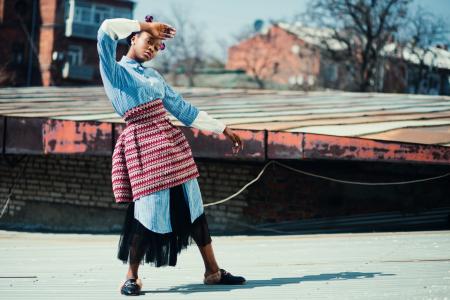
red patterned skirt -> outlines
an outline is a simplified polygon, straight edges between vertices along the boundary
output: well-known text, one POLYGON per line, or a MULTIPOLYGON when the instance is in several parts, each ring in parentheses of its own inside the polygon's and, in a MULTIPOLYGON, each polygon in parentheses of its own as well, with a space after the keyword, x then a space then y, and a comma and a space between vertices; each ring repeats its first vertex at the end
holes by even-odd
POLYGON ((141 197, 163 189, 173 187, 199 176, 198 170, 193 158, 189 143, 180 129, 171 123, 161 99, 156 100, 137 106, 127 111, 124 116, 126 127, 117 140, 112 159, 112 186, 116 202, 133 202, 141 197))

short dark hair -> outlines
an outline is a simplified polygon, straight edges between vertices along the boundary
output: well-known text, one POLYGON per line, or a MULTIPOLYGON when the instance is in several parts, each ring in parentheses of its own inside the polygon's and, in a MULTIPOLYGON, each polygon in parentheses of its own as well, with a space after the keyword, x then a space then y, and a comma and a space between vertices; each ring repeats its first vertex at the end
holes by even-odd
POLYGON ((129 36, 126 37, 126 41, 129 47, 130 45, 131 47, 131 40, 134 35, 135 37, 135 35, 140 33, 142 31, 134 31, 136 32, 132 32, 129 36))

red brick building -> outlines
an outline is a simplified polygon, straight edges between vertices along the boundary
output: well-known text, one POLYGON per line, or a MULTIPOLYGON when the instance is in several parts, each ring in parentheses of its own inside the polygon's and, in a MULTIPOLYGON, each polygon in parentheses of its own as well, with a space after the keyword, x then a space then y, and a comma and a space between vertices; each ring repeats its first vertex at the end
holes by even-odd
POLYGON ((283 85, 306 87, 317 86, 321 69, 321 61, 320 48, 309 41, 300 37, 276 24, 265 31, 257 34, 250 38, 245 40, 229 49, 226 68, 230 70, 234 70, 238 69, 245 70, 247 74, 255 78, 256 81, 271 81, 283 85))
MULTIPOLYGON (((98 58, 96 48, 96 38, 98 27, 104 19, 116 17, 131 18, 135 2, 122 0, 97 0, 93 1, 79 0, 0 0, 0 38, 3 42, 0 52, 2 58, 0 64, 0 86, 44 85, 42 86, 61 85, 100 84, 101 80, 98 69, 98 58)), ((123 42, 119 47, 119 51, 125 52, 126 46, 123 42)))
MULTIPOLYGON (((346 90, 358 90, 358 86, 349 74, 344 63, 337 63, 327 58, 323 53, 322 39, 331 36, 331 31, 324 29, 309 28, 296 23, 295 24, 277 23, 229 48, 226 68, 230 70, 244 70, 248 75, 253 77, 262 89, 269 82, 293 88, 312 89, 317 87, 346 90)), ((418 83, 416 82, 420 61, 411 51, 392 42, 386 45, 381 53, 382 57, 377 70, 379 77, 373 90, 380 92, 386 92, 415 93, 414 85, 419 83, 418 93, 450 95, 450 52, 444 47, 432 47, 424 58, 423 67, 432 70, 418 83)), ((331 38, 327 41, 328 46, 335 50, 343 50, 346 46, 331 38)), ((420 53, 423 49, 414 49, 420 53)))

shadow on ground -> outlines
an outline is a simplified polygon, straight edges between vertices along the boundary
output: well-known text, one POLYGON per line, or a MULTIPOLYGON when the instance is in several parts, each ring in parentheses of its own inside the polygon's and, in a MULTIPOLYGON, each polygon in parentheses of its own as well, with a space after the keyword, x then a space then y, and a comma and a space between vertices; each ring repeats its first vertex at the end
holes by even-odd
POLYGON ((341 273, 336 273, 313 275, 308 275, 300 277, 275 278, 264 280, 247 280, 246 284, 242 285, 214 285, 192 284, 176 286, 166 290, 160 290, 150 291, 152 290, 142 291, 142 294, 151 293, 180 293, 185 294, 201 292, 229 291, 239 289, 250 289, 259 287, 276 286, 280 286, 288 284, 297 284, 302 282, 313 281, 349 280, 373 278, 381 276, 395 276, 395 274, 384 274, 380 272, 369 273, 355 272, 339 272, 341 273))

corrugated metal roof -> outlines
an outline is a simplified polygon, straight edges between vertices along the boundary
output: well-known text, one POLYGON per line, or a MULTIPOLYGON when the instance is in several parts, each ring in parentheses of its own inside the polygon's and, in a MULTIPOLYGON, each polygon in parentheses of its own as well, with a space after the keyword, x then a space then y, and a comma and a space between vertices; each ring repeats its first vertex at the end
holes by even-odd
MULTIPOLYGON (((250 90, 199 88, 178 88, 177 90, 189 101, 200 109, 205 110, 214 117, 237 129, 271 130, 291 132, 299 132, 376 139, 389 141, 444 145, 450 147, 450 96, 436 96, 400 94, 355 93, 333 91, 329 92, 317 92, 250 90)), ((115 112, 107 99, 102 87, 34 87, 32 88, 0 88, 0 115, 22 117, 44 117, 55 119, 82 121, 124 122, 115 112)), ((182 124, 171 116, 173 123, 180 126, 182 124)))

